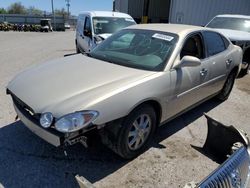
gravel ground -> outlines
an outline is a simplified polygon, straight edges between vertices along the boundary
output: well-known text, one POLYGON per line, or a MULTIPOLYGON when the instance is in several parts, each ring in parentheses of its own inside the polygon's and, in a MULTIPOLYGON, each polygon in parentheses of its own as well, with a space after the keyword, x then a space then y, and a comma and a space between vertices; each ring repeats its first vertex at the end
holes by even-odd
POLYGON ((0 128, 0 186, 11 187, 78 187, 74 179, 74 175, 78 174, 85 177, 97 187, 169 187, 173 188, 178 187, 183 187, 187 182, 194 181, 199 181, 219 165, 203 155, 191 146, 196 146, 200 147, 203 145, 207 129, 206 124, 206 120, 203 116, 203 112, 207 113, 211 116, 224 123, 229 125, 231 124, 246 131, 249 135, 250 131, 249 121, 250 101, 249 97, 250 93, 250 76, 248 75, 241 79, 237 79, 236 84, 229 99, 223 103, 219 103, 214 100, 210 100, 203 104, 168 123, 159 129, 151 148, 137 158, 131 161, 123 161, 113 153, 97 142, 93 148, 85 149, 80 145, 76 145, 67 149, 68 157, 65 156, 63 150, 53 147, 31 133, 20 121, 14 122, 15 114, 10 97, 5 95, 5 88, 8 82, 19 72, 30 66, 36 65, 55 58, 61 57, 66 54, 74 53, 75 49, 74 44, 74 31, 67 32, 41 33, 30 33, 0 32, 0 128))

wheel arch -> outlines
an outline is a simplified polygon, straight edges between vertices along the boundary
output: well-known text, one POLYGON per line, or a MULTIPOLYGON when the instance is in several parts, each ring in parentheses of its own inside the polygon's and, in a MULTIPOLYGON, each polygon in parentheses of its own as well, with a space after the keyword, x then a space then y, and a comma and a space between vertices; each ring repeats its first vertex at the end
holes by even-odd
POLYGON ((250 47, 248 47, 248 48, 244 50, 243 57, 243 61, 245 61, 249 63, 250 63, 250 47))
POLYGON ((135 110, 143 106, 143 105, 147 105, 151 106, 154 110, 156 114, 157 125, 159 125, 162 117, 162 107, 160 103, 160 102, 155 99, 147 99, 145 100, 144 100, 136 104, 128 113, 129 114, 135 110))

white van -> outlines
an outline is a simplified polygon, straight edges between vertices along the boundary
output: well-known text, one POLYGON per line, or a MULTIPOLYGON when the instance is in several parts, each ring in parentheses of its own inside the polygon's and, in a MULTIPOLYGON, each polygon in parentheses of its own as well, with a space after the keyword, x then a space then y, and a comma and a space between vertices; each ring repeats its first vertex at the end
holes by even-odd
POLYGON ((76 36, 75 40, 76 48, 77 53, 81 53, 88 52, 92 49, 97 45, 117 31, 128 26, 136 24, 136 23, 133 18, 129 15, 124 13, 113 12, 103 11, 91 11, 87 12, 84 12, 79 14, 77 22, 76 32, 76 36))

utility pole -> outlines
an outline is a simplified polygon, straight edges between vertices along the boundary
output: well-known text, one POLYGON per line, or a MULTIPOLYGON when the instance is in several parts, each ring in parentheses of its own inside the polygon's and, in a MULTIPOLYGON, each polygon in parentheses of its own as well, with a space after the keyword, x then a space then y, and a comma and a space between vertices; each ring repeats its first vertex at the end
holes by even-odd
POLYGON ((56 29, 55 17, 54 6, 53 0, 51 0, 52 11, 53 19, 53 30, 57 30, 56 29))
POLYGON ((69 10, 70 4, 70 0, 64 0, 66 1, 67 10, 68 16, 68 20, 70 15, 69 10))

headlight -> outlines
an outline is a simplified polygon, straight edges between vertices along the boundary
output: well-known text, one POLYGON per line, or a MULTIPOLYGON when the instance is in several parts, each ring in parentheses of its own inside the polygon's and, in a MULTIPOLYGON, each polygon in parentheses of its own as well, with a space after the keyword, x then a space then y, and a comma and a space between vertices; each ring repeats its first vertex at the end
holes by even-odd
POLYGON ((99 113, 95 111, 84 111, 80 112, 76 112, 71 114, 66 115, 62 117, 56 121, 55 126, 56 129, 61 132, 67 133, 77 131, 88 126, 90 124, 95 120, 99 113))
POLYGON ((44 113, 43 113, 40 118, 40 125, 45 128, 46 128, 50 127, 53 121, 53 117, 52 113, 48 112, 44 113))

